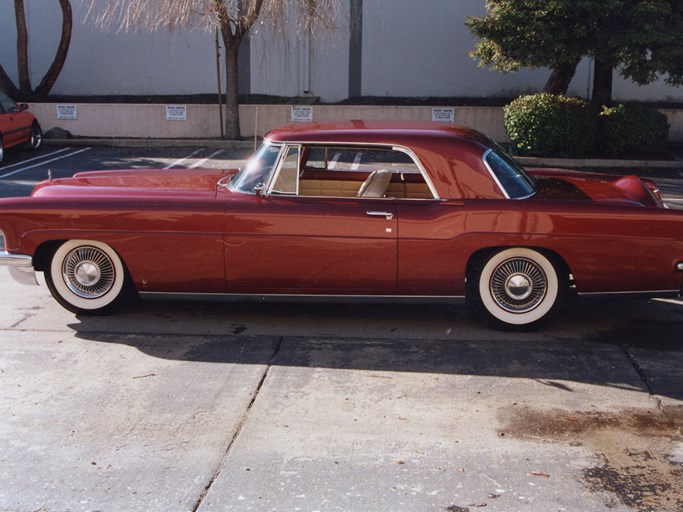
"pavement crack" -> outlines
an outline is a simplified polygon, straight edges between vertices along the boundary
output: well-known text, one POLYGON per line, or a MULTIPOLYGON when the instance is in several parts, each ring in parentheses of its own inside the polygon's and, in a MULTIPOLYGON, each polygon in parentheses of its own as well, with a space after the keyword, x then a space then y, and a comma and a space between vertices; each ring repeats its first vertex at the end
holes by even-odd
POLYGON ((648 379, 647 375, 638 362, 625 345, 619 344, 618 346, 623 352, 647 390, 649 394, 655 401, 657 409, 666 414, 665 408, 661 398, 656 394, 648 379))
POLYGON ((635 358, 629 351, 627 347, 622 344, 618 344, 619 348, 621 349, 628 360, 638 375, 641 381, 644 385, 648 392, 652 396, 656 396, 650 384, 647 376, 638 362, 635 358))
POLYGON ((216 469, 192 509, 192 512, 198 512, 205 499, 214 483, 223 470, 229 458, 233 448, 243 429, 250 416, 250 413, 263 387, 272 367, 272 363, 279 353, 284 339, 281 335, 268 361, 264 372, 256 387, 252 397, 246 408, 241 420, 235 429, 224 450, 223 455, 217 465, 216 469))

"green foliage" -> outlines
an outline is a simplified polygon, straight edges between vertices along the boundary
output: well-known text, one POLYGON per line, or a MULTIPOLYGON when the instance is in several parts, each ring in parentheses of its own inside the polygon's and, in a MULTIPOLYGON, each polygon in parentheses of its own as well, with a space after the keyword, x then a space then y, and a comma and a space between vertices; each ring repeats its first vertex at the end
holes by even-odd
POLYGON ((481 66, 489 67, 502 72, 515 71, 523 67, 553 67, 572 62, 584 55, 588 33, 588 28, 578 21, 586 15, 585 10, 597 11, 605 7, 603 2, 587 2, 583 0, 557 0, 550 2, 539 2, 535 0, 488 0, 487 5, 488 16, 468 17, 465 24, 479 40, 470 56, 478 61, 481 66))
POLYGON ((600 121, 599 130, 601 147, 601 151, 610 156, 640 155, 662 151, 665 147, 668 137, 669 125, 666 115, 652 108, 635 104, 625 105, 621 104, 610 108, 604 107, 599 117, 600 121))
POLYGON ((596 109, 588 102, 582 99, 546 93, 519 97, 504 108, 504 122, 507 132, 520 154, 536 156, 573 157, 585 156, 593 151, 596 144, 598 120, 596 109))
POLYGON ((468 17, 466 25, 478 40, 474 50, 469 53, 480 65, 504 72, 514 71, 524 67, 549 67, 554 69, 587 57, 612 64, 622 76, 642 85, 662 77, 670 85, 683 85, 683 46, 680 41, 683 30, 683 0, 559 0, 546 1, 530 0, 486 0, 487 16, 468 17))

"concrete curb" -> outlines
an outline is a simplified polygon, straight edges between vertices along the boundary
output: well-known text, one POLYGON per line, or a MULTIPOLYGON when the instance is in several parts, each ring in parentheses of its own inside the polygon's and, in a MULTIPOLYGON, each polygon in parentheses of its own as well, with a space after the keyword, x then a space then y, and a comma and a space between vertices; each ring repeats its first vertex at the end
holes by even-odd
MULTIPOLYGON (((45 139, 44 144, 52 146, 98 146, 139 148, 192 147, 200 146, 210 148, 216 148, 238 150, 247 150, 254 149, 260 141, 252 139, 241 140, 201 139, 129 139, 107 138, 75 138, 73 139, 45 139)), ((683 160, 668 161, 656 160, 584 159, 524 157, 519 156, 515 159, 525 166, 532 167, 553 167, 575 169, 655 169, 662 170, 683 171, 683 160)))
POLYGON ((626 169, 655 169, 662 170, 683 171, 683 161, 677 160, 672 161, 654 160, 630 160, 608 159, 582 159, 560 158, 525 157, 518 156, 514 158, 523 165, 529 167, 553 167, 577 169, 587 168, 600 169, 615 169, 619 168, 626 169))

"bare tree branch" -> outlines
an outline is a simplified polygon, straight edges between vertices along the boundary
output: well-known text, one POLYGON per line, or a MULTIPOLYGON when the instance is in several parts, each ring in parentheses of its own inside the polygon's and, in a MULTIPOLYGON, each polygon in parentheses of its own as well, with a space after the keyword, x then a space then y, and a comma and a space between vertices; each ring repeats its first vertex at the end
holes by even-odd
POLYGON ((73 21, 72 9, 69 0, 59 0, 60 5, 62 12, 62 28, 60 42, 54 59, 50 67, 38 86, 35 91, 37 95, 43 97, 48 95, 55 83, 65 63, 70 45, 73 21))
POLYGON ((15 99, 21 97, 21 91, 15 86, 13 82, 4 69, 0 63, 0 89, 15 99))
POLYGON ((228 138, 240 138, 238 91, 238 58, 240 45, 258 21, 260 27, 288 36, 292 34, 301 37, 307 34, 330 32, 337 28, 339 9, 342 0, 79 0, 88 6, 85 21, 90 21, 103 30, 131 31, 167 29, 204 29, 209 30, 220 29, 225 47, 227 98, 226 133, 228 138))

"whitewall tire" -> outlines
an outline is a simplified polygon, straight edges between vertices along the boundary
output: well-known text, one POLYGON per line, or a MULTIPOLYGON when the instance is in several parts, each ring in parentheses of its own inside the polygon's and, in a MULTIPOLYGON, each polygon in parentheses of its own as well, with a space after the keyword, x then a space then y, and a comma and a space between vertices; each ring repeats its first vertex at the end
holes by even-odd
POLYGON ((100 314, 112 311, 122 302, 127 290, 127 280, 126 271, 120 258, 110 246, 100 242, 84 240, 70 240, 61 245, 55 252, 45 274, 47 285, 55 299, 65 308, 77 314, 100 314))
POLYGON ((510 248, 497 253, 490 257, 481 270, 478 282, 479 297, 487 313, 496 320, 505 324, 515 326, 529 325, 543 319, 556 305, 559 293, 559 281, 556 269, 548 258, 536 251, 525 248, 510 248))

